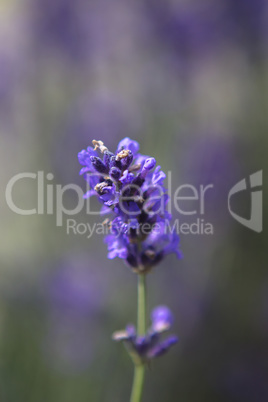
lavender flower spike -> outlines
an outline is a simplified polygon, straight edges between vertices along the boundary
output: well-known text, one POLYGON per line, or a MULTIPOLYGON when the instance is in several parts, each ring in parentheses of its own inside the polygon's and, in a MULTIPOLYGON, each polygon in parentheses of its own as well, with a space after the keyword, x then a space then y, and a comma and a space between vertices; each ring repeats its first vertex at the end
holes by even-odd
POLYGON ((179 243, 179 237, 175 232, 171 233, 169 229, 171 217, 167 210, 168 195, 163 183, 165 176, 159 165, 155 168, 157 162, 154 158, 139 154, 139 143, 127 137, 120 141, 115 153, 109 151, 102 141, 93 140, 94 149, 89 147, 78 154, 79 163, 83 166, 80 172, 88 182, 91 188, 85 195, 86 198, 92 195, 96 195, 103 206, 111 212, 111 218, 109 222, 110 232, 105 239, 109 250, 108 258, 118 257, 124 259, 126 263, 135 273, 145 273, 160 262, 167 254, 174 253, 180 258, 179 243))
POLYGON ((173 335, 161 340, 162 333, 170 329, 173 322, 172 312, 165 306, 159 306, 153 310, 151 315, 152 325, 146 332, 146 291, 145 280, 146 274, 168 254, 175 253, 180 259, 179 238, 175 232, 169 230, 171 217, 167 210, 168 195, 163 183, 166 176, 160 166, 156 166, 155 158, 139 154, 139 143, 127 137, 119 142, 116 152, 111 152, 102 141, 93 140, 94 149, 89 147, 78 154, 78 159, 82 167, 80 173, 90 185, 90 189, 84 196, 85 198, 96 195, 103 206, 103 212, 111 212, 111 217, 108 221, 109 233, 105 238, 108 248, 108 258, 112 259, 119 256, 138 275, 137 331, 134 325, 128 325, 125 330, 118 331, 113 334, 113 339, 117 341, 123 341, 133 361, 135 367, 130 402, 141 402, 146 364, 151 360, 167 352, 179 339, 173 335))

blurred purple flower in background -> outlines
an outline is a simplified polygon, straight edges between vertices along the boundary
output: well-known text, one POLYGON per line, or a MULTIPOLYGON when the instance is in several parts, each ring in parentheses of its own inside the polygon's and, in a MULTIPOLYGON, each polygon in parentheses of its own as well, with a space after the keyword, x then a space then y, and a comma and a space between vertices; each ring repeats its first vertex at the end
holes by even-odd
POLYGON ((267 47, 268 32, 267 28, 268 4, 266 0, 238 0, 234 1, 230 0, 223 1, 225 14, 223 15, 222 24, 226 24, 230 31, 230 39, 234 38, 251 53, 251 55, 258 57, 258 53, 263 52, 263 54, 267 54, 267 47))
POLYGON ((107 285, 104 277, 103 279, 96 268, 98 264, 94 261, 86 261, 79 257, 76 259, 72 257, 69 261, 62 262, 56 270, 50 273, 46 282, 45 292, 45 299, 47 311, 47 332, 45 338, 45 353, 47 361, 58 369, 75 371, 85 369, 95 360, 94 349, 96 346, 96 340, 100 336, 98 324, 101 319, 101 312, 104 311, 107 292, 107 285), (94 264, 94 270, 89 269, 94 264), (92 339, 94 339, 94 345, 92 339))
POLYGON ((211 134, 207 133, 203 133, 196 136, 194 144, 189 144, 182 159, 182 164, 185 175, 189 183, 197 188, 209 186, 214 186, 206 191, 204 202, 205 215, 201 217, 213 220, 213 222, 224 220, 225 225, 217 225, 218 230, 227 230, 226 218, 228 217, 228 210, 226 207, 226 201, 229 191, 233 185, 234 181, 234 173, 239 179, 239 173, 241 170, 241 161, 237 160, 236 149, 236 144, 233 137, 216 133, 211 134))
POLYGON ((181 63, 189 62, 192 58, 196 62, 197 58, 204 59, 208 53, 215 52, 227 45, 236 47, 240 46, 239 51, 241 51, 241 47, 254 56, 258 56, 263 53, 267 54, 266 41, 267 43, 267 20, 268 6, 266 0, 221 0, 216 2, 212 0, 207 0, 200 2, 195 2, 179 1, 177 2, 160 0, 156 2, 149 0, 145 0, 145 8, 148 19, 152 22, 152 27, 164 47, 172 52, 174 56, 178 57, 181 63))
POLYGON ((88 8, 84 2, 80 1, 73 2, 72 0, 59 0, 56 2, 52 0, 38 0, 32 2, 32 27, 33 27, 36 50, 52 55, 58 53, 67 57, 69 62, 77 63, 82 60, 86 60, 89 54, 90 44, 85 24, 90 21, 84 19, 84 15, 90 15, 88 8))
POLYGON ((218 2, 216 6, 210 0, 199 3, 193 3, 165 1, 161 0, 156 2, 150 0, 146 0, 145 4, 147 8, 148 16, 152 23, 152 26, 162 42, 163 46, 167 47, 174 51, 182 58, 196 54, 200 54, 209 49, 217 43, 222 35, 220 30, 219 21, 221 17, 221 7, 218 2))

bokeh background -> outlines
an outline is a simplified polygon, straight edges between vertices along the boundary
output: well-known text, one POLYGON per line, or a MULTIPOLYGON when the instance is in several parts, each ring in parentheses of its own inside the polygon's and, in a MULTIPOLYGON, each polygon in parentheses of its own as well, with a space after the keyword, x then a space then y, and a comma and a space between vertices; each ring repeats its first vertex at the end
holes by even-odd
MULTIPOLYGON (((176 315, 173 331, 180 336, 179 344, 167 355, 156 361, 147 373, 144 401, 191 402, 204 401, 263 402, 268 400, 268 298, 267 237, 265 225, 263 233, 255 233, 232 219, 227 208, 227 192, 238 181, 254 172, 267 169, 268 121, 268 4, 266 0, 140 0, 127 2, 122 0, 0 0, 0 82, 1 182, 0 353, 0 400, 4 402, 124 402, 128 400, 132 378, 132 366, 123 347, 110 341, 112 332, 136 320, 136 277, 119 259, 110 261, 101 236, 88 237, 66 233, 66 216, 61 227, 56 227, 56 214, 22 216, 10 211, 5 200, 5 186, 14 175, 23 172, 53 174, 53 180, 44 182, 53 186, 74 183, 86 190, 84 181, 79 175, 77 152, 91 144, 92 139, 101 139, 114 151, 119 140, 127 136, 140 141, 142 153, 154 156, 165 171, 171 170, 173 188, 186 183, 198 185, 214 184, 214 190, 207 193, 204 219, 214 225, 214 235, 181 235, 182 261, 170 256, 148 276, 148 301, 150 309, 159 304, 167 304, 176 315)), ((14 189, 14 198, 20 208, 34 208, 37 203, 37 181, 28 179, 17 183, 14 189)), ((234 209, 241 215, 249 216, 250 194, 244 191, 235 201, 234 209)), ((87 215, 84 209, 74 218, 79 222, 101 222, 101 217, 87 215)), ((64 200, 69 209, 76 204, 75 194, 69 191, 64 200)), ((173 214, 183 222, 193 222, 198 217, 184 217, 173 214)), ((264 222, 267 215, 267 205, 264 201, 264 222)))

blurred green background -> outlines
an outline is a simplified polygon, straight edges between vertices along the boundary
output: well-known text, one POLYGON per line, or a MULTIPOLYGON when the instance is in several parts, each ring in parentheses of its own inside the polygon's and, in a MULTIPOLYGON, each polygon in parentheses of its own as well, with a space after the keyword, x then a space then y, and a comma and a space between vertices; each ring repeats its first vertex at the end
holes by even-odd
MULTIPOLYGON (((257 233, 239 224, 228 214, 227 195, 231 187, 254 172, 267 169, 268 93, 268 8, 266 0, 141 0, 126 2, 122 0, 0 0, 0 100, 1 166, 0 367, 0 400, 4 402, 124 402, 128 400, 132 378, 132 366, 123 347, 111 341, 111 333, 136 320, 136 276, 118 259, 110 261, 101 237, 96 235, 89 239, 84 235, 67 234, 65 215, 62 227, 56 227, 56 213, 22 216, 11 211, 5 199, 7 182, 16 174, 24 172, 53 173, 53 181, 45 180, 45 193, 48 184, 63 186, 73 182, 86 191, 85 183, 79 175, 78 152, 89 145, 93 139, 101 139, 114 152, 120 139, 128 136, 140 142, 141 152, 155 157, 164 171, 171 171, 173 192, 178 185, 188 183, 196 186, 213 184, 213 190, 207 193, 204 219, 213 225, 214 235, 181 235, 182 261, 170 256, 148 275, 148 308, 164 303, 173 310, 175 318, 174 333, 179 334, 180 342, 169 354, 156 361, 147 373, 144 401, 191 402, 212 401, 263 402, 268 400, 268 284, 266 231, 257 233)), ((37 204, 37 182, 26 178, 14 185, 13 198, 20 208, 35 208, 37 204)), ((250 193, 245 191, 236 198, 233 208, 239 214, 249 217, 250 193)), ((103 217, 87 215, 84 209, 74 217, 78 222, 101 222, 103 217)), ((73 192, 65 192, 64 205, 71 209, 77 201, 73 192)), ((198 216, 180 216, 174 210, 174 217, 182 222, 194 222, 198 216)), ((265 200, 263 222, 267 216, 267 204, 265 200)))

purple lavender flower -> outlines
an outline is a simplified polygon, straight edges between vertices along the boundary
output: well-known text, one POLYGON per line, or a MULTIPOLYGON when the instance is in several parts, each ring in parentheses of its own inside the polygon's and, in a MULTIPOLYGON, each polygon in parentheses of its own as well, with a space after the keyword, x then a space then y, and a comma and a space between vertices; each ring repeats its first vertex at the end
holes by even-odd
POLYGON ((78 160, 83 167, 80 172, 89 184, 90 190, 84 195, 85 199, 95 194, 103 205, 102 212, 111 212, 112 216, 109 222, 110 232, 105 241, 108 247, 108 258, 118 257, 124 259, 129 266, 137 273, 146 272, 163 259, 167 254, 174 253, 180 258, 180 253, 178 248, 179 238, 177 234, 169 230, 171 217, 167 210, 168 195, 163 183, 166 176, 159 165, 155 168, 156 162, 154 158, 139 154, 139 143, 127 137, 120 141, 115 153, 109 151, 102 141, 93 140, 94 149, 90 147, 78 153, 78 160))
POLYGON ((177 336, 171 335, 163 340, 161 338, 161 333, 170 329, 173 321, 173 316, 170 310, 165 306, 158 306, 151 313, 152 325, 144 336, 138 336, 136 332, 136 328, 131 324, 127 326, 125 330, 115 332, 112 338, 116 341, 123 341, 134 361, 144 363, 167 352, 170 348, 172 346, 178 342, 177 336))
POLYGON ((173 323, 173 316, 171 312, 168 307, 164 306, 158 306, 152 311, 151 316, 152 323, 152 327, 155 332, 161 332, 169 329, 173 323))

